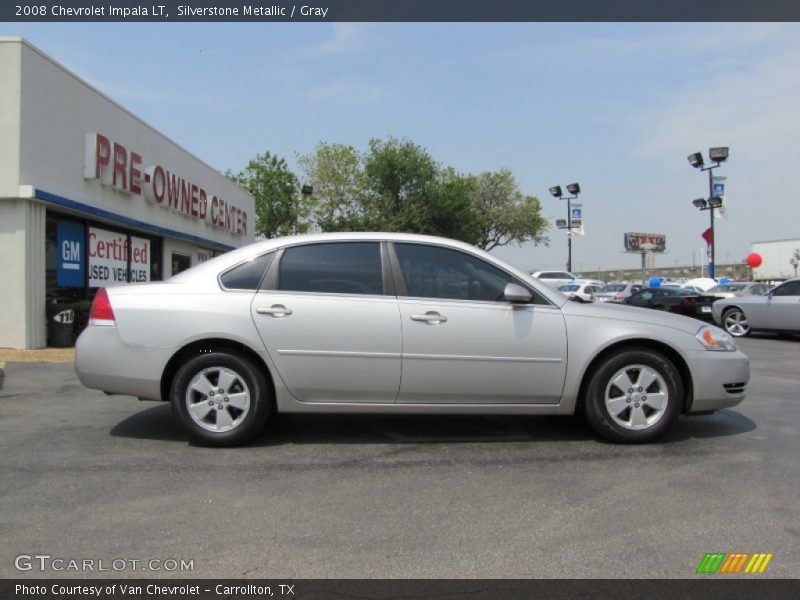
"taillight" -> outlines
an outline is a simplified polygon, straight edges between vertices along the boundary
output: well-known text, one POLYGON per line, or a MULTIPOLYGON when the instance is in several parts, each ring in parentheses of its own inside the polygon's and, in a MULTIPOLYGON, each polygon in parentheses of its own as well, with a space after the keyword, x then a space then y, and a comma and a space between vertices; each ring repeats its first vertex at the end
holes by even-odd
POLYGON ((696 306, 697 302, 697 300, 698 299, 689 297, 690 298, 684 298, 682 302, 683 306, 686 307, 692 307, 696 306))
POLYGON ((89 325, 111 326, 115 325, 115 317, 107 292, 105 288, 100 288, 95 295, 91 308, 89 318, 89 325))
POLYGON ((620 301, 624 299, 623 298, 622 294, 618 293, 617 292, 614 296, 614 298, 616 301, 620 301))
POLYGON ((592 293, 590 293, 589 296, 590 302, 595 302, 596 298, 594 294, 592 293))

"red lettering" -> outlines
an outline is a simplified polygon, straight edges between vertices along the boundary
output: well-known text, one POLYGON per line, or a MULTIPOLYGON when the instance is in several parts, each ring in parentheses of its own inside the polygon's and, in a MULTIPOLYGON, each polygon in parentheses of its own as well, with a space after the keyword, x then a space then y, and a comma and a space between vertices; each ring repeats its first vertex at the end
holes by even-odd
POLYGON ((178 183, 180 180, 176 178, 175 173, 169 173, 167 180, 167 189, 168 203, 173 209, 177 209, 179 205, 179 192, 178 183))
POLYGON ((135 152, 131 152, 130 157, 131 157, 129 171, 130 191, 135 194, 141 194, 141 187, 140 185, 142 172, 138 167, 141 163, 141 156, 135 152))
POLYGON ((94 232, 90 232, 89 237, 89 257, 93 257, 97 256, 96 251, 96 246, 95 248, 94 243, 96 240, 96 235, 94 232))
POLYGON ((213 226, 218 226, 218 217, 219 213, 218 202, 219 202, 217 196, 213 196, 211 204, 211 221, 213 226))
POLYGON ((109 166, 111 156, 110 143, 108 138, 100 134, 96 134, 95 171, 95 176, 97 179, 101 179, 103 167, 109 166))
POLYGON ((165 194, 167 181, 164 169, 160 166, 156 166, 153 172, 151 184, 155 201, 159 204, 163 203, 165 194))
POLYGON ((182 179, 180 181, 181 200, 181 204, 180 211, 183 213, 188 215, 190 211, 190 194, 189 183, 182 179))
POLYGON ((115 142, 113 146, 113 174, 112 185, 120 189, 127 190, 127 177, 126 173, 127 157, 127 152, 125 147, 115 142), (121 181, 121 186, 118 182, 117 177, 119 173, 121 181))
POLYGON ((198 192, 198 186, 192 183, 191 188, 191 215, 196 218, 198 215, 198 205, 199 201, 198 192))
POLYGON ((200 188, 199 191, 199 218, 205 221, 207 213, 207 198, 206 193, 204 189, 200 188))

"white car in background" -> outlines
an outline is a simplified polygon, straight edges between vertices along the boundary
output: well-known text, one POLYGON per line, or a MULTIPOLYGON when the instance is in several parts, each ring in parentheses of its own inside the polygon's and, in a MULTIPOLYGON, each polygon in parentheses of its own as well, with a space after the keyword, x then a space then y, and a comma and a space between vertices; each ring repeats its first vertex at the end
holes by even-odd
POLYGON ((531 273, 531 276, 541 281, 551 287, 557 289, 561 286, 568 283, 573 283, 579 278, 567 271, 537 271, 531 273))
POLYGON ((569 283, 559 287, 558 290, 565 294, 569 298, 573 300, 578 300, 584 302, 595 302, 596 297, 595 294, 599 292, 601 288, 600 286, 589 283, 569 283))
POLYGON ((622 301, 626 298, 637 292, 645 286, 638 284, 622 282, 613 282, 602 287, 595 295, 596 301, 603 302, 613 301, 618 302, 622 301))

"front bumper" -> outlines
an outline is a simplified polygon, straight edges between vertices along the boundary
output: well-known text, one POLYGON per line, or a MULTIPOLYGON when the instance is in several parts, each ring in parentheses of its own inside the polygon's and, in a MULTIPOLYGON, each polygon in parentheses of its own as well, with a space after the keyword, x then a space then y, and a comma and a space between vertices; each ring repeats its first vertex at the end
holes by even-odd
POLYGON ((75 368, 81 382, 87 387, 115 394, 132 395, 147 399, 161 399, 160 381, 164 368, 176 349, 161 347, 141 347, 127 344, 120 338, 117 327, 109 326, 93 326, 89 325, 80 335, 75 345, 75 368))
POLYGON ((750 373, 749 358, 742 352, 738 350, 734 352, 718 352, 703 350, 697 350, 687 354, 687 360, 692 374, 693 384, 693 399, 688 412, 701 412, 734 406, 740 403, 746 396, 746 391, 750 373))

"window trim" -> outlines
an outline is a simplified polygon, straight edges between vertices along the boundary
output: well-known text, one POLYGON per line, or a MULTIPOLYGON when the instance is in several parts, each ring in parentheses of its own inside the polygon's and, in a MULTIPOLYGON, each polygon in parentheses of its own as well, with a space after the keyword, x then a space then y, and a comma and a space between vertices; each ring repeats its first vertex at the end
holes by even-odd
POLYGON ((251 289, 235 288, 229 288, 224 285, 222 281, 223 276, 246 263, 262 258, 270 254, 276 254, 276 250, 270 250, 268 251, 248 259, 240 261, 221 272, 217 276, 217 282, 222 291, 229 292, 237 292, 254 293, 260 290, 260 287, 265 279, 267 274, 271 269, 276 260, 277 256, 273 257, 270 263, 262 274, 255 288, 251 289))
POLYGON ((435 302, 452 302, 464 304, 479 304, 491 306, 530 307, 536 306, 558 308, 545 297, 525 282, 521 281, 518 277, 500 266, 490 262, 481 257, 466 251, 446 245, 427 242, 407 241, 399 241, 393 240, 387 243, 398 298, 435 302), (395 248, 395 244, 405 244, 438 248, 460 253, 488 264, 507 275, 512 283, 519 285, 530 292, 532 296, 532 301, 527 303, 513 303, 503 300, 477 300, 453 298, 422 297, 409 295, 405 278, 395 248))

